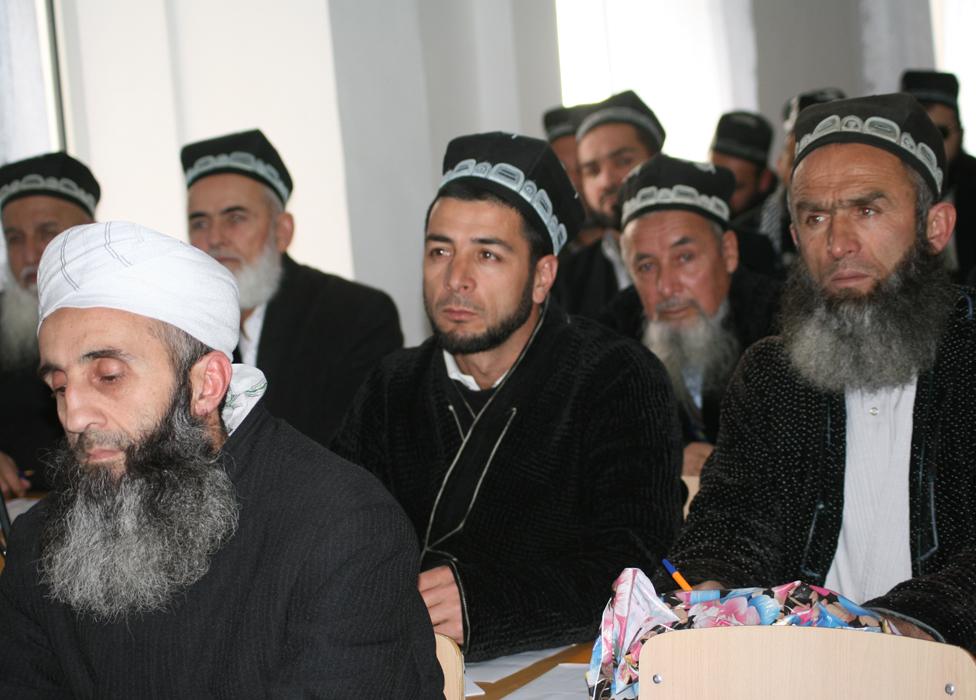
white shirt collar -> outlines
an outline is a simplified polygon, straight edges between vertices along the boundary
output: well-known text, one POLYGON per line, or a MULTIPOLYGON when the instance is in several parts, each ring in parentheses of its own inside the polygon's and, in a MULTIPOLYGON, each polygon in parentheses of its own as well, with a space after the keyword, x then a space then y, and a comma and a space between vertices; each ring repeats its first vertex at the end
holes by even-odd
MULTIPOLYGON (((482 389, 471 375, 465 374, 459 368, 453 355, 446 351, 442 351, 447 372, 449 378, 461 383, 467 388, 472 391, 481 391, 482 389)), ((504 379, 508 373, 507 371, 497 379, 493 384, 491 388, 496 388, 504 379)))
POLYGON ((267 307, 267 303, 263 303, 255 308, 242 325, 242 331, 239 338, 238 347, 243 364, 257 366, 257 354, 267 307))

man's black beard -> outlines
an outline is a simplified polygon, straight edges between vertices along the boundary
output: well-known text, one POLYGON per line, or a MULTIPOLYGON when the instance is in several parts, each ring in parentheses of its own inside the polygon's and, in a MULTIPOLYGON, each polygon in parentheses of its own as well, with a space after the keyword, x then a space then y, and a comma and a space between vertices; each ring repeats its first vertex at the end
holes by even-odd
POLYGON ((465 355, 488 351, 501 345, 528 321, 533 307, 533 300, 532 296, 534 283, 533 275, 530 274, 522 293, 518 306, 511 314, 503 318, 495 325, 487 328, 483 334, 472 336, 461 336, 444 331, 438 327, 431 309, 425 295, 425 309, 438 344, 451 355, 465 355))
POLYGON ((929 251, 922 231, 913 247, 890 275, 866 295, 830 295, 812 279, 805 265, 798 260, 791 271, 782 300, 782 336, 793 366, 803 377, 821 390, 837 392, 853 389, 871 391, 907 384, 934 364, 937 347, 955 296, 941 257, 929 251))
POLYGON ((174 393, 168 412, 150 434, 125 448, 125 473, 118 477, 107 468, 80 464, 77 453, 84 448, 84 438, 73 448, 65 443, 49 457, 55 489, 42 538, 41 567, 52 598, 100 621, 112 621, 136 614, 164 609, 175 595, 202 577, 209 568, 211 557, 237 528, 238 507, 233 485, 220 463, 205 425, 190 414, 188 386, 185 381, 174 393))

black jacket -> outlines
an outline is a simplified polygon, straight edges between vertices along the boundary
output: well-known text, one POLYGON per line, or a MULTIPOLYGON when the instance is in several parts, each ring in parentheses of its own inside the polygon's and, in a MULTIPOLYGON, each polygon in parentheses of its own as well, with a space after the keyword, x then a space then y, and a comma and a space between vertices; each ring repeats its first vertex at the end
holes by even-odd
POLYGON ((8 563, 0 579, 0 696, 6 700, 43 697, 113 698, 388 697, 442 698, 443 680, 435 657, 432 627, 416 587, 418 572, 415 537, 400 508, 376 480, 270 416, 259 404, 226 442, 221 454, 238 496, 240 511, 237 533, 214 555, 208 573, 171 602, 171 609, 99 624, 46 597, 37 562, 47 503, 40 504, 14 522, 8 563))
POLYGON ((376 473, 408 513, 423 544, 436 498, 463 443, 476 442, 491 428, 486 449, 473 455, 472 484, 478 486, 471 498, 458 499, 461 513, 471 504, 462 529, 438 547, 438 557, 427 557, 422 569, 446 563, 453 567, 462 597, 467 658, 472 660, 593 639, 614 578, 627 566, 656 566, 681 524, 680 442, 672 394, 663 368, 649 351, 587 319, 568 316, 550 304, 540 330, 521 361, 497 390, 474 430, 463 393, 447 376, 442 350, 434 340, 389 356, 363 387, 332 447, 340 454, 376 473))
POLYGON ((952 166, 948 174, 950 181, 949 186, 954 189, 954 203, 957 211, 956 232, 955 237, 959 268, 957 279, 962 282, 972 273, 976 272, 976 158, 965 152, 961 152, 952 166))
MULTIPOLYGON (((734 333, 743 352, 758 340, 774 332, 781 291, 780 282, 740 267, 733 275, 728 297, 730 309, 726 324, 734 333)), ((632 338, 641 339, 645 322, 644 311, 635 287, 631 286, 619 293, 605 309, 600 318, 601 322, 620 333, 632 338)), ((704 431, 682 409, 681 416, 684 443, 703 441, 714 443, 718 434, 720 410, 725 384, 724 380, 712 384, 702 395, 702 416, 704 431)))
MULTIPOLYGON (((745 354, 726 395, 717 447, 703 469, 700 491, 693 502, 687 523, 669 558, 691 583, 714 579, 730 587, 774 585, 798 579, 822 585, 835 555, 842 522, 845 472, 846 416, 844 394, 824 394, 801 379, 791 366, 781 340, 775 336, 757 343, 745 354)), ((940 343, 934 368, 919 375, 913 412, 909 494, 912 577, 865 606, 893 612, 921 623, 949 642, 976 652, 976 470, 973 459, 976 454, 976 290, 963 288, 940 343)), ((673 588, 665 572, 659 572, 654 583, 673 588)))
POLYGON ((567 313, 597 319, 602 310, 620 290, 613 265, 603 252, 601 238, 584 248, 561 255, 556 281, 552 291, 553 297, 567 313))
POLYGON ((265 399, 267 409, 321 444, 327 445, 361 384, 383 357, 404 344, 396 307, 385 293, 296 263, 289 256, 283 255, 284 272, 280 288, 268 304, 258 347, 257 365, 267 377, 268 387, 265 399))

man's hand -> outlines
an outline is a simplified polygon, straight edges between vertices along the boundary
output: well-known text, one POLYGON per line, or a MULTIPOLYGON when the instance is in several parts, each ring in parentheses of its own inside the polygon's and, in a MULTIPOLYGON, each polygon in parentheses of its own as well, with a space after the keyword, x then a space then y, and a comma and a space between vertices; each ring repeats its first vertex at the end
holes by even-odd
POLYGON ((714 580, 708 580, 693 586, 693 590, 720 590, 725 588, 721 582, 714 580))
POLYGON ((887 621, 903 636, 928 641, 936 641, 932 636, 916 625, 903 619, 893 616, 884 616, 887 621))
POLYGON ((418 587, 428 611, 435 632, 443 634, 451 638, 461 646, 464 642, 460 594, 450 566, 443 565, 420 573, 418 580, 418 587))
POLYGON ((10 456, 0 451, 0 492, 2 492, 4 498, 15 497, 23 497, 31 485, 29 481, 20 477, 16 464, 10 456))
POLYGON ((682 476, 690 476, 695 477, 700 476, 704 462, 710 455, 714 449, 714 445, 704 442, 691 442, 684 448, 683 459, 682 476))

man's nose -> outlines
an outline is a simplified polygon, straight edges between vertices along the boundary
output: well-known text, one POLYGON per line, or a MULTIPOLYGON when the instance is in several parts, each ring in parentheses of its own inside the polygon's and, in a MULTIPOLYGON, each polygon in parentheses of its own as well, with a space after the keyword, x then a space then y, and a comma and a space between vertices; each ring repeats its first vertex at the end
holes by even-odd
POLYGON ((474 285, 474 281, 471 274, 470 263, 456 256, 450 262, 447 268, 446 280, 446 284, 448 288, 455 292, 464 291, 470 291, 474 285))
POLYGON ((98 408, 90 391, 83 386, 65 386, 61 409, 61 421, 66 432, 80 435, 90 428, 100 426, 102 422, 102 413, 98 408))
POLYGON ((846 215, 835 215, 830 219, 828 234, 828 242, 829 252, 832 257, 839 260, 860 250, 860 239, 856 229, 853 224, 846 215))

